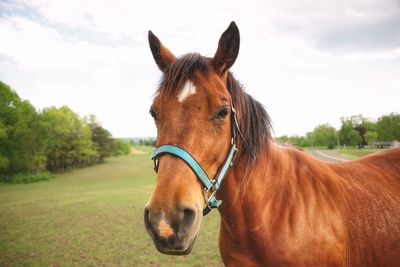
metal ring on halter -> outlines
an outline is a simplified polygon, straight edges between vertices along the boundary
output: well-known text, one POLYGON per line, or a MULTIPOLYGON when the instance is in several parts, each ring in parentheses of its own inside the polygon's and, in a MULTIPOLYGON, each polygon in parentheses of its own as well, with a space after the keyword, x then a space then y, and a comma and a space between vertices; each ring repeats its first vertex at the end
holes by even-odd
POLYGON ((216 180, 210 180, 211 182, 211 186, 208 188, 204 187, 203 192, 203 197, 205 201, 207 207, 209 204, 210 196, 209 192, 212 190, 214 191, 211 194, 211 196, 215 195, 214 184, 215 186, 216 180), (206 196, 207 194, 207 198, 206 196))
POLYGON ((155 158, 153 159, 154 163, 154 170, 157 174, 158 172, 159 161, 158 158, 155 158))

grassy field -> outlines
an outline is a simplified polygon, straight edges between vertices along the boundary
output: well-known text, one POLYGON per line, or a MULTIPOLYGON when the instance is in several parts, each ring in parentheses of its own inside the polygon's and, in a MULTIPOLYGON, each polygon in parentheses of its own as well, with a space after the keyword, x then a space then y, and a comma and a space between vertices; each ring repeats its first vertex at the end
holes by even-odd
POLYGON ((340 152, 340 154, 354 158, 357 158, 362 157, 375 152, 383 151, 383 149, 341 149, 340 152))
POLYGON ((212 212, 205 219, 193 252, 187 256, 167 256, 157 252, 150 238, 145 231, 143 223, 143 208, 152 190, 155 180, 148 148, 145 154, 138 154, 111 159, 107 163, 58 175, 52 180, 29 184, 0 184, 0 266, 223 266, 218 250, 218 240, 219 218, 218 212, 212 212))

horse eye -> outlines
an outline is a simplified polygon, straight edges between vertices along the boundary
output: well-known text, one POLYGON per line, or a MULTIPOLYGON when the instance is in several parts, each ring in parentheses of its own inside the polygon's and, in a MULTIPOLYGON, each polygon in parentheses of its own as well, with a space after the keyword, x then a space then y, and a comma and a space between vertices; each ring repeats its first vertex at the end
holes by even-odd
POLYGON ((152 107, 149 112, 151 116, 152 116, 155 121, 157 117, 156 114, 156 113, 152 107))
POLYGON ((224 107, 218 111, 216 115, 216 119, 222 120, 223 119, 227 116, 229 112, 229 108, 228 107, 224 107))

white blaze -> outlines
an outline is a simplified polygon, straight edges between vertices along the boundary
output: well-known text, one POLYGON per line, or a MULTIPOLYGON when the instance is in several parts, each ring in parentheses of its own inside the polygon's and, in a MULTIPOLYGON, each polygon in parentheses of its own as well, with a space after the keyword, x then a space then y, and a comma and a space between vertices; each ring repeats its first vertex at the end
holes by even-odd
POLYGON ((178 101, 182 103, 185 99, 191 95, 195 94, 196 92, 196 88, 194 84, 189 80, 187 80, 182 90, 178 96, 178 101))

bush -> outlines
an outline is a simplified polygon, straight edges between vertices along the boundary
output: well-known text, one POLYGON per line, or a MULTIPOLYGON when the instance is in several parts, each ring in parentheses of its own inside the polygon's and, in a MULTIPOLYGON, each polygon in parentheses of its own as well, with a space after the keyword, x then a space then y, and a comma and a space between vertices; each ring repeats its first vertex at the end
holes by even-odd
POLYGON ((23 174, 21 173, 6 177, 3 178, 2 182, 8 183, 12 183, 16 184, 21 183, 29 183, 47 180, 49 180, 52 178, 54 178, 54 176, 49 173, 45 172, 37 174, 23 174))
POLYGON ((115 155, 119 156, 120 155, 128 155, 131 151, 131 146, 129 142, 122 139, 114 139, 115 145, 115 155))
POLYGON ((335 148, 335 144, 331 142, 330 141, 327 147, 330 151, 331 150, 335 148))

